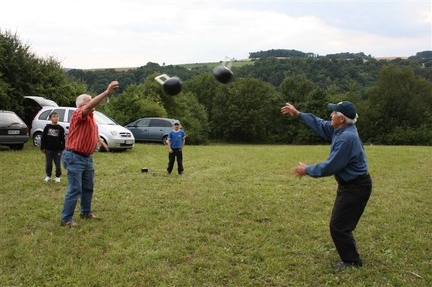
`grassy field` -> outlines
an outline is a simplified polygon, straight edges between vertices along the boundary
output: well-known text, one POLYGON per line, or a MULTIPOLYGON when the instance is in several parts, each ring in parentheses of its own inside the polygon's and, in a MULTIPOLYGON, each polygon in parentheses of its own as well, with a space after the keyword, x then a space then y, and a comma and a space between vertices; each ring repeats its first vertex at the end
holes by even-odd
POLYGON ((44 182, 44 155, 28 143, 22 151, 0 150, 0 202, 2 215, 0 223, 0 286, 432 286, 432 147, 410 147, 366 146, 367 153, 374 184, 372 196, 355 234, 364 263, 364 268, 341 271, 334 270, 331 265, 339 260, 328 231, 328 223, 335 193, 336 184, 333 178, 312 179, 308 178, 297 179, 290 174, 291 168, 299 161, 313 163, 327 158, 329 146, 212 145, 208 146, 186 146, 184 153, 185 176, 164 176, 168 153, 164 146, 156 144, 137 144, 133 150, 121 153, 95 153, 96 183, 93 209, 103 219, 99 222, 76 219, 80 226, 73 229, 59 226, 59 219, 67 183, 66 175, 60 184, 44 182), (149 174, 141 173, 141 167, 148 167, 149 174))

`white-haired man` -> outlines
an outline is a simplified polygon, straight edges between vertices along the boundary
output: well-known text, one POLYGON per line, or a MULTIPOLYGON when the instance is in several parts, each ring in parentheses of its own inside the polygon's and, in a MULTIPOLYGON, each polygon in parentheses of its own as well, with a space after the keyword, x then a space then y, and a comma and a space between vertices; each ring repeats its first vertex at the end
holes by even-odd
POLYGON ((317 178, 333 175, 338 183, 337 193, 330 222, 330 232, 339 255, 342 261, 333 266, 338 269, 343 269, 351 267, 360 267, 363 263, 357 250, 356 243, 352 232, 356 227, 371 195, 372 187, 372 182, 369 172, 364 149, 355 125, 358 117, 355 106, 350 101, 344 101, 337 104, 328 104, 328 109, 332 111, 331 116, 331 121, 326 121, 310 113, 299 112, 292 104, 286 103, 281 109, 281 114, 288 114, 301 120, 319 135, 331 142, 330 154, 326 161, 311 165, 300 163, 293 169, 293 173, 300 177, 307 175, 317 178))
POLYGON ((64 200, 63 210, 61 214, 61 225, 64 226, 74 227, 79 225, 73 221, 73 215, 78 199, 81 199, 81 212, 80 217, 84 219, 98 219, 96 215, 92 212, 91 206, 94 186, 94 175, 93 154, 99 143, 99 136, 98 127, 93 116, 94 109, 107 97, 117 89, 119 85, 117 81, 112 81, 105 91, 93 98, 89 95, 83 94, 77 97, 76 102, 77 109, 74 112, 71 119, 69 132, 66 143, 66 147, 63 153, 62 160, 64 166, 67 171, 68 181, 68 185, 64 200))

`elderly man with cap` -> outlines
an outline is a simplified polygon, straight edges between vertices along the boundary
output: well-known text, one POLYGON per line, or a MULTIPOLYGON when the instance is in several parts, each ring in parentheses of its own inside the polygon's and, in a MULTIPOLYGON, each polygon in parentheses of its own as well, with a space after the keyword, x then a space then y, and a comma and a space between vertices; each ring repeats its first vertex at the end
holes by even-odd
POLYGON ((281 109, 281 114, 288 114, 301 120, 319 135, 331 142, 330 156, 326 160, 320 163, 308 165, 300 163, 292 170, 297 177, 308 175, 315 178, 333 175, 338 183, 338 187, 330 222, 330 231, 334 243, 342 261, 333 266, 338 269, 344 269, 352 267, 359 267, 363 264, 357 249, 353 233, 368 202, 372 189, 372 181, 369 174, 365 151, 355 125, 358 117, 355 106, 350 101, 344 101, 337 104, 328 104, 328 109, 332 111, 330 121, 323 120, 310 113, 299 112, 291 103, 286 103, 281 109))

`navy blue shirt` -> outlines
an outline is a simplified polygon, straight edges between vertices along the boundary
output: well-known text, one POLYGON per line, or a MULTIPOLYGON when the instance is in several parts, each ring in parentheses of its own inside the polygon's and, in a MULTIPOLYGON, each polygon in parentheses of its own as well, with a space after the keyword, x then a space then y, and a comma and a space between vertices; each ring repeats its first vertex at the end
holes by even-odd
POLYGON ((47 124, 44 129, 42 134, 41 141, 40 149, 43 150, 59 151, 63 151, 65 148, 65 132, 64 128, 60 125, 47 124))
POLYGON ((170 140, 170 145, 171 149, 178 149, 182 148, 183 142, 183 140, 186 136, 185 132, 181 129, 177 131, 172 130, 168 135, 168 139, 170 140))
POLYGON ((301 120, 319 135, 327 140, 331 141, 330 154, 326 161, 313 165, 308 165, 305 172, 312 177, 323 177, 333 175, 338 179, 348 182, 368 172, 368 167, 365 152, 362 143, 358 134, 356 126, 352 123, 341 128, 336 129, 331 125, 331 121, 326 121, 309 113, 300 113, 298 117, 301 120))

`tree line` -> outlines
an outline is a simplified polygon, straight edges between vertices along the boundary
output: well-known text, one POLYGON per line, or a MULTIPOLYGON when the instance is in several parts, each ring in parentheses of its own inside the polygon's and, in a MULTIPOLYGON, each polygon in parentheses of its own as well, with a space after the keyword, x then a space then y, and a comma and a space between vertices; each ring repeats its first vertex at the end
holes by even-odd
POLYGON ((188 135, 188 144, 204 144, 212 141, 246 143, 291 144, 316 144, 324 142, 301 123, 280 114, 279 109, 285 102, 290 101, 302 111, 312 113, 329 120, 329 113, 326 109, 327 103, 350 99, 357 107, 359 115, 357 125, 361 136, 366 144, 421 145, 432 145, 432 62, 431 51, 422 51, 407 59, 377 60, 360 53, 353 56, 344 53, 321 57, 300 56, 296 57, 260 56, 246 64, 233 63, 234 78, 231 83, 225 85, 216 81, 212 74, 213 67, 221 63, 195 65, 192 69, 179 65, 161 66, 153 62, 128 71, 118 71, 114 69, 96 70, 66 70, 54 59, 40 59, 30 52, 30 47, 22 43, 16 34, 0 31, 0 108, 13 110, 19 114, 23 112, 23 96, 44 96, 55 101, 60 105, 74 106, 76 96, 82 93, 98 94, 104 90, 108 82, 115 80, 120 81, 120 89, 101 107, 101 111, 123 125, 141 117, 158 116, 180 119, 188 135), (182 92, 175 96, 166 95, 154 78, 161 74, 180 77, 183 81, 182 92))

